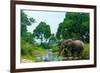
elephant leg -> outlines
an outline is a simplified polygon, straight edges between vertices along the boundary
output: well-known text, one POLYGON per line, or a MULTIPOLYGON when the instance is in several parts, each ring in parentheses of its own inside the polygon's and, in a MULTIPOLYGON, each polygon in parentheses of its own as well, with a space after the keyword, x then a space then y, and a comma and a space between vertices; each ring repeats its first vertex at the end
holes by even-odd
POLYGON ((72 54, 70 50, 68 50, 68 57, 71 57, 72 54))
POLYGON ((69 49, 68 51, 68 58, 69 60, 72 59, 72 53, 69 49))
POLYGON ((71 51, 72 55, 71 55, 73 60, 77 59, 77 52, 75 48, 74 47, 71 51))
POLYGON ((71 58, 69 58, 71 53, 69 50, 64 50, 63 57, 65 57, 67 61, 68 60, 71 58))
POLYGON ((80 50, 78 53, 78 58, 81 59, 82 58, 82 54, 83 50, 80 50))
POLYGON ((79 59, 79 52, 76 51, 75 54, 74 58, 77 59, 79 59))

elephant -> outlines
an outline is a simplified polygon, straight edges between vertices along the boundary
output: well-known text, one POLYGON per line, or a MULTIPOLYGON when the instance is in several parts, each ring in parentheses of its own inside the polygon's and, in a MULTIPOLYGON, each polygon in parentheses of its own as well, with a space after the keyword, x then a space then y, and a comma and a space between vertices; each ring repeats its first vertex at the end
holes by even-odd
POLYGON ((68 40, 65 40, 61 43, 59 48, 59 52, 58 56, 61 56, 63 54, 64 57, 72 57, 75 58, 73 57, 78 57, 78 58, 82 56, 82 53, 84 49, 84 43, 82 41, 78 40, 66 39, 68 40))

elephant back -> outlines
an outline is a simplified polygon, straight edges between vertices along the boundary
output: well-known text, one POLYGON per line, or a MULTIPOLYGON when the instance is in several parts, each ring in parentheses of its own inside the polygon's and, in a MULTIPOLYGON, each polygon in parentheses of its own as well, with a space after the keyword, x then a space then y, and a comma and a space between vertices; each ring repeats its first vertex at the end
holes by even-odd
POLYGON ((82 41, 78 40, 74 40, 73 43, 74 48, 77 49, 83 49, 84 47, 84 43, 82 41))
POLYGON ((74 42, 77 46, 81 45, 79 46, 84 46, 84 43, 83 42, 79 40, 75 40, 74 42))

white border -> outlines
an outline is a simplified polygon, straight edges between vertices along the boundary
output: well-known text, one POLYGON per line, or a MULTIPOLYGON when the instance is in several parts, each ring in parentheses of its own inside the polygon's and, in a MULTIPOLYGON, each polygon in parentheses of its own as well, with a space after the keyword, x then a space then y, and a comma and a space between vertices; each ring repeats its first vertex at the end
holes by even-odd
POLYGON ((57 7, 43 6, 28 5, 22 5, 18 4, 20 5, 16 5, 16 67, 17 69, 26 68, 32 68, 47 67, 52 67, 57 66, 55 67, 60 66, 68 66, 81 65, 94 64, 94 13, 93 15, 94 11, 93 9, 78 8, 74 8, 62 7, 57 7), (84 12, 88 13, 86 12, 90 13, 90 60, 84 60, 78 61, 80 60, 76 61, 64 61, 54 62, 56 61, 52 62, 42 62, 28 63, 20 63, 20 55, 21 57, 20 52, 20 10, 22 9, 37 10, 41 10, 39 9, 43 10, 56 11, 64 11, 68 12, 66 11, 73 12, 84 12))

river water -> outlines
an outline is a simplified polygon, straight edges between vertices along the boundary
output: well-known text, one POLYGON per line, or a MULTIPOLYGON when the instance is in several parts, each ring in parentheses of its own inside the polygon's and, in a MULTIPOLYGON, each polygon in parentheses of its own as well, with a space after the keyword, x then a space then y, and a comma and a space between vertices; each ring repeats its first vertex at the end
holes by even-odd
POLYGON ((47 53, 45 54, 39 55, 37 56, 38 60, 43 61, 62 61, 62 57, 60 57, 59 58, 58 53, 54 53, 53 54, 52 49, 47 49, 47 53))

